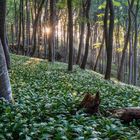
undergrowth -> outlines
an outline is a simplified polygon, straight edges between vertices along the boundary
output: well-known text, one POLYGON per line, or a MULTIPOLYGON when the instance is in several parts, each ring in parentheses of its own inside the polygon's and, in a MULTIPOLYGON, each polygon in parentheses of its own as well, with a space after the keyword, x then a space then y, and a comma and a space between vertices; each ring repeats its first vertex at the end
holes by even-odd
POLYGON ((71 114, 72 111, 76 109, 77 105, 79 104, 83 97, 85 92, 89 92, 93 94, 99 91, 101 95, 101 101, 100 110, 104 112, 108 108, 135 107, 140 106, 140 90, 132 86, 114 82, 115 81, 105 81, 102 76, 92 71, 88 70, 82 70, 75 65, 73 72, 67 72, 67 65, 62 63, 57 63, 51 64, 44 60, 36 59, 31 59, 31 58, 12 55, 12 67, 10 73, 11 82, 15 104, 10 104, 4 101, 0 101, 0 139, 13 140, 23 139, 32 140, 41 140, 45 139, 52 140, 140 140, 140 132, 139 128, 136 124, 135 121, 128 125, 123 125, 118 118, 105 117, 102 113, 98 116, 88 116, 84 114, 82 110, 77 112, 76 114, 71 114))

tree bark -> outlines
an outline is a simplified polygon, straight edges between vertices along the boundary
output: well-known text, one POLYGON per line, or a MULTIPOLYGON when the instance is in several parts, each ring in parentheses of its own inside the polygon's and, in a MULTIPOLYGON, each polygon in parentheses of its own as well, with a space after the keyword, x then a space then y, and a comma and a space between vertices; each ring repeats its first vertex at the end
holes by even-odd
POLYGON ((18 40, 17 53, 18 54, 20 50, 21 42, 21 35, 22 31, 21 33, 22 29, 22 26, 21 28, 22 22, 22 0, 20 0, 19 9, 19 27, 18 40))
POLYGON ((105 39, 106 45, 107 61, 106 71, 105 75, 105 79, 106 79, 110 80, 111 74, 112 58, 113 42, 113 38, 114 22, 114 8, 112 0, 108 0, 106 6, 105 14, 104 23, 104 25, 105 39), (110 10, 110 17, 109 22, 110 20, 109 26, 109 30, 108 27, 108 22, 107 24, 108 20, 108 10, 110 10))
POLYGON ((24 55, 25 51, 25 25, 24 12, 24 0, 20 1, 22 2, 21 6, 22 4, 21 9, 22 12, 21 13, 21 19, 22 33, 22 55, 24 55))
POLYGON ((10 68, 10 58, 8 46, 6 39, 6 27, 5 23, 6 11, 6 0, 0 0, 0 37, 2 44, 2 46, 4 51, 7 67, 9 70, 10 68))
POLYGON ((104 45, 105 36, 103 32, 103 36, 101 44, 97 58, 95 63, 94 70, 95 71, 96 71, 98 64, 99 59, 101 55, 102 50, 104 45))
POLYGON ((85 109, 85 112, 91 115, 93 115, 99 113, 100 98, 100 93, 98 92, 97 91, 96 95, 93 96, 92 94, 88 93, 87 92, 80 104, 78 109, 83 108, 85 109))
POLYGON ((50 0, 50 25, 49 23, 50 33, 48 35, 48 41, 49 45, 48 43, 49 51, 49 55, 48 59, 50 62, 54 62, 55 60, 55 43, 54 45, 55 37, 55 0, 50 0))
POLYGON ((133 41, 132 43, 132 38, 130 35, 129 42, 129 76, 128 83, 131 84, 132 83, 133 69, 133 51, 132 53, 133 49, 132 47, 133 41))
POLYGON ((132 0, 131 3, 130 5, 129 3, 128 16, 129 19, 128 22, 129 20, 127 32, 126 36, 123 50, 121 60, 120 66, 118 72, 117 78, 120 82, 122 80, 123 74, 123 68, 125 57, 125 55, 127 48, 130 35, 131 27, 132 22, 131 24, 132 20, 131 22, 131 11, 133 7, 134 3, 134 0, 132 0))
POLYGON ((45 0, 42 0, 39 7, 34 21, 33 26, 33 41, 34 39, 33 51, 31 52, 31 56, 33 56, 35 54, 36 50, 36 39, 37 27, 39 19, 39 18, 41 14, 42 9, 45 2, 45 0))
POLYGON ((14 22, 15 26, 14 24, 15 30, 15 42, 17 48, 18 35, 18 19, 17 8, 17 4, 15 0, 14 1, 14 22))
POLYGON ((26 55, 30 54, 29 53, 30 37, 30 26, 31 28, 30 21, 30 1, 28 0, 26 0, 26 55))
POLYGON ((134 16, 135 20, 135 28, 134 26, 135 30, 134 45, 134 85, 137 85, 138 79, 138 57, 137 59, 138 55, 138 47, 137 49, 138 41, 138 14, 139 8, 140 0, 137 0, 137 4, 136 8, 135 17, 134 16))
POLYGON ((108 110, 108 111, 111 116, 119 118, 121 120, 122 120, 123 123, 127 123, 132 122, 135 118, 135 120, 139 120, 140 118, 140 108, 121 108, 123 109, 118 109, 108 110))
POLYGON ((90 10, 91 0, 87 0, 86 3, 86 12, 87 26, 87 34, 86 39, 85 50, 84 57, 82 63, 80 67, 82 68, 80 69, 85 69, 87 61, 89 49, 89 42, 91 33, 90 32, 90 27, 89 14, 90 10))
POLYGON ((72 0, 67 0, 68 14, 68 36, 69 50, 69 54, 68 67, 68 71, 72 71, 73 69, 73 21, 72 6, 72 0))
POLYGON ((7 25, 5 25, 6 9, 6 0, 1 0, 0 3, 0 98, 4 98, 8 101, 11 101, 12 99, 12 93, 10 83, 8 72, 8 69, 7 69, 10 65, 10 60, 9 53, 6 40, 6 31, 5 26, 7 25), (1 45, 3 44, 4 46, 1 45), (2 39, 2 43, 1 41, 2 39))
MULTIPOLYGON (((80 39, 79 45, 78 54, 76 64, 79 64, 80 63, 81 55, 82 50, 84 42, 84 34, 85 24, 83 20, 82 23, 80 25, 80 37, 79 41, 80 39)), ((82 7, 80 11, 80 14, 82 18, 85 18, 85 10, 84 3, 82 0, 82 7)))
POLYGON ((10 81, 7 68, 6 63, 5 55, 3 49, 1 41, 0 42, 0 98, 3 98, 7 100, 7 101, 11 101, 12 99, 12 93, 10 83, 10 81))

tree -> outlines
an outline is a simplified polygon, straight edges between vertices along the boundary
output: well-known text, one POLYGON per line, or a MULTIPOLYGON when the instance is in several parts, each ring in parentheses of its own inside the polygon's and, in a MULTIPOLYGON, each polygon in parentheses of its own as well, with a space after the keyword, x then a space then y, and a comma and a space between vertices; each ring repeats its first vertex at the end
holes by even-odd
POLYGON ((40 3, 39 8, 38 8, 36 16, 34 21, 33 28, 33 37, 34 41, 33 50, 31 54, 32 57, 35 53, 36 51, 36 43, 37 39, 36 41, 37 36, 36 38, 37 30, 38 25, 37 27, 39 19, 39 18, 41 14, 42 9, 45 2, 45 0, 42 0, 40 3))
POLYGON ((23 10, 22 12, 23 8, 23 0, 20 0, 19 9, 20 9, 19 12, 20 12, 19 15, 19 26, 18 24, 19 28, 18 40, 18 44, 17 48, 18 46, 17 51, 17 55, 19 52, 19 51, 21 43, 21 35, 22 31, 21 33, 22 29, 22 24, 23 26, 22 21, 22 16, 23 10))
POLYGON ((87 61, 89 49, 89 45, 90 33, 90 27, 89 14, 91 4, 91 0, 88 0, 85 2, 86 6, 86 10, 85 10, 87 22, 87 32, 86 39, 85 50, 84 57, 82 63, 80 67, 83 69, 85 69, 85 68, 87 61))
POLYGON ((9 54, 7 50, 6 53, 3 51, 8 49, 7 48, 5 49, 3 48, 7 47, 6 38, 5 20, 6 12, 6 0, 0 0, 0 32, 1 30, 0 35, 0 98, 4 98, 9 101, 12 99, 12 95, 10 83, 8 72, 7 65, 8 64, 9 67, 9 61, 7 62, 6 59, 7 61, 6 57, 8 56, 8 61, 9 59, 9 54))
POLYGON ((132 9, 134 4, 134 0, 131 1, 131 3, 129 3, 129 0, 128 1, 129 5, 128 14, 128 26, 125 40, 124 47, 122 53, 121 62, 118 72, 118 77, 117 75, 118 80, 120 80, 121 82, 123 75, 123 68, 125 57, 125 55, 127 48, 129 40, 131 28, 132 23, 131 14, 132 9))
POLYGON ((10 60, 9 51, 6 38, 6 26, 5 22, 6 10, 6 1, 4 0, 0 0, 0 37, 4 52, 7 66, 8 70, 10 67, 10 60))
POLYGON ((138 14, 139 10, 140 6, 139 8, 140 4, 140 0, 137 0, 136 9, 134 15, 135 26, 134 24, 135 28, 134 26, 135 33, 134 42, 134 85, 137 85, 138 69, 138 57, 137 59, 138 53, 138 47, 137 49, 138 43, 138 14))
POLYGON ((72 6, 72 0, 67 0, 68 15, 68 35, 69 49, 69 57, 68 66, 68 70, 71 71, 73 70, 73 21, 72 6))
POLYGON ((110 79, 110 75, 112 74, 112 76, 127 83, 130 82, 131 84, 138 85, 139 81, 139 76, 138 78, 140 72, 138 64, 140 57, 139 53, 140 49, 138 46, 140 45, 139 30, 140 21, 139 0, 93 0, 79 0, 81 1, 73 0, 70 1, 71 5, 69 5, 69 1, 65 0, 10 0, 6 2, 8 6, 7 14, 8 16, 7 21, 7 34, 10 50, 15 53, 18 45, 19 53, 21 54, 28 55, 30 54, 31 56, 43 58, 44 56, 53 62, 54 60, 68 63, 68 69, 72 69, 74 63, 78 64, 81 68, 85 69, 87 64, 87 67, 95 70, 100 73, 105 74, 105 79, 110 79), (113 4, 107 7, 108 8, 106 21, 104 21, 105 16, 106 2, 113 4), (90 1, 90 9, 86 7, 90 1), (113 13, 117 13, 116 14, 113 20, 113 13), (103 29, 107 30, 105 34, 103 29), (106 43, 104 42, 106 37, 106 43))
POLYGON ((81 59, 79 58, 81 58, 81 54, 84 42, 83 37, 84 39, 84 34, 85 24, 84 20, 85 16, 85 8, 84 1, 82 0, 82 5, 81 3, 82 7, 81 9, 80 7, 80 14, 79 12, 81 19, 82 17, 82 22, 81 20, 80 25, 79 29, 80 27, 80 32, 79 45, 78 54, 76 64, 79 64, 81 59))
POLYGON ((55 48, 54 44, 55 30, 55 0, 50 0, 50 25, 49 23, 50 32, 48 36, 48 41, 49 45, 48 43, 49 47, 49 57, 48 58, 50 62, 54 62, 55 58, 55 53, 54 55, 55 48))
POLYGON ((103 31, 102 43, 101 41, 101 43, 98 55, 97 54, 97 58, 94 66, 94 71, 96 71, 99 59, 101 55, 104 44, 104 42, 105 36, 103 31))
POLYGON ((106 46, 107 60, 107 64, 106 68, 105 79, 110 79, 111 75, 111 70, 112 60, 112 56, 113 42, 113 38, 114 22, 114 8, 112 0, 107 0, 106 2, 106 6, 104 20, 104 26, 105 40, 106 46), (109 29, 108 26, 108 19, 109 9, 110 11, 109 25, 109 29))
POLYGON ((26 0, 26 53, 24 54, 28 55, 29 51, 30 39, 30 26, 31 28, 30 21, 30 1, 28 0, 26 0))

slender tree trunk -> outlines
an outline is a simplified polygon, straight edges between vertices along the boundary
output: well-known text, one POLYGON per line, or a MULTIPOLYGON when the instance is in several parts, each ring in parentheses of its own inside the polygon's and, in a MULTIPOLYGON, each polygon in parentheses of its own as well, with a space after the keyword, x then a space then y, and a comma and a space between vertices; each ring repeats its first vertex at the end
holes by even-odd
POLYGON ((14 19, 15 27, 14 25, 15 29, 15 42, 17 48, 18 35, 18 19, 17 8, 17 4, 15 0, 14 1, 14 19))
POLYGON ((49 27, 51 32, 49 34, 48 41, 49 45, 48 43, 49 49, 49 58, 48 58, 50 62, 54 62, 55 60, 55 43, 54 45, 55 37, 55 0, 50 0, 50 22, 49 27))
POLYGON ((127 48, 130 35, 131 27, 131 23, 132 25, 131 20, 131 11, 133 7, 134 3, 134 0, 132 0, 131 3, 132 4, 129 4, 128 14, 129 18, 128 20, 129 24, 128 22, 128 27, 126 36, 123 50, 121 60, 120 66, 118 72, 118 76, 117 77, 120 82, 122 80, 123 72, 123 68, 125 57, 125 55, 127 48))
POLYGON ((139 8, 140 0, 137 0, 137 3, 135 17, 135 28, 134 26, 135 30, 134 43, 134 85, 137 85, 138 73, 138 57, 137 59, 138 55, 138 51, 137 47, 138 41, 138 14, 139 8))
POLYGON ((22 55, 24 55, 25 51, 24 49, 25 45, 25 26, 24 13, 24 0, 20 1, 22 2, 21 6, 22 4, 21 8, 21 12, 22 10, 21 15, 21 19, 22 33, 22 55))
MULTIPOLYGON (((78 54, 76 64, 79 64, 80 63, 81 55, 82 50, 84 42, 84 34, 85 24, 83 20, 82 23, 80 25, 80 37, 79 41, 80 39, 79 45, 78 54)), ((83 19, 85 16, 85 10, 84 3, 82 0, 82 9, 80 10, 80 14, 83 19)))
POLYGON ((101 44, 97 58, 95 63, 94 70, 95 71, 96 71, 98 64, 99 59, 101 55, 101 54, 104 44, 105 37, 103 32, 103 36, 101 44))
POLYGON ((132 46, 133 42, 132 44, 132 37, 130 37, 129 42, 129 76, 128 83, 131 84, 132 82, 133 71, 132 73, 133 66, 133 59, 132 48, 133 50, 132 46))
POLYGON ((19 11, 19 27, 18 40, 17 53, 18 54, 20 50, 21 42, 21 30, 22 26, 21 28, 22 22, 22 0, 20 0, 19 11))
POLYGON ((104 22, 104 26, 105 40, 106 44, 107 60, 107 64, 106 68, 105 79, 110 79, 111 75, 111 72, 112 58, 113 42, 113 38, 114 22, 114 8, 112 0, 108 0, 106 6, 105 15, 104 22), (110 10, 109 29, 108 28, 108 22, 107 24, 108 20, 108 10, 110 10))
POLYGON ((30 0, 26 0, 26 55, 30 54, 29 53, 30 37, 30 26, 31 28, 30 23, 30 0))
MULTIPOLYGON (((48 41, 48 37, 46 33, 44 33, 44 58, 47 59, 47 53, 48 49, 47 51, 48 41)), ((45 23, 47 21, 48 15, 48 0, 46 0, 45 7, 44 21, 45 23)), ((45 26, 44 24, 44 28, 45 30, 45 26)))
MULTIPOLYGON (((119 22, 117 26, 116 40, 116 49, 119 49, 120 47, 120 27, 119 22)), ((120 52, 118 50, 116 53, 116 58, 117 64, 116 62, 117 66, 117 73, 118 71, 118 70, 120 62, 120 52)))
POLYGON ((87 61, 89 49, 89 45, 90 35, 91 34, 90 31, 90 27, 89 14, 90 10, 91 0, 87 0, 86 3, 86 11, 87 25, 87 34, 86 39, 85 50, 84 57, 82 63, 80 67, 82 68, 80 69, 85 69, 87 61))
POLYGON ((68 36, 69 50, 69 54, 68 67, 68 71, 72 71, 73 69, 73 21, 72 6, 72 0, 67 0, 68 14, 68 36))
POLYGON ((40 3, 40 5, 37 12, 33 25, 33 41, 34 39, 33 51, 31 52, 31 56, 33 56, 35 54, 36 50, 36 39, 37 41, 36 37, 37 39, 36 33, 37 35, 37 29, 39 18, 41 14, 42 9, 45 2, 45 0, 42 0, 40 3))
POLYGON ((77 59, 76 64, 79 64, 80 62, 82 50, 84 42, 84 27, 85 29, 84 24, 83 22, 80 26, 80 41, 79 46, 77 59))
POLYGON ((12 23, 11 25, 11 35, 12 47, 14 46, 14 27, 12 23))

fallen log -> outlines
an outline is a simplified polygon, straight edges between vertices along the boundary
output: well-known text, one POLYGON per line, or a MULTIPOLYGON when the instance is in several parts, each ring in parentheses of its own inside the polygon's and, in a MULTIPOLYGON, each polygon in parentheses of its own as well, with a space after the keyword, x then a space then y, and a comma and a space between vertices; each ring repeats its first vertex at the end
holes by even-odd
POLYGON ((113 117, 117 117, 118 118, 124 123, 128 123, 133 121, 134 120, 139 120, 140 118, 140 108, 139 107, 135 108, 130 108, 132 107, 128 108, 125 108, 112 110, 111 112, 113 117))
MULTIPOLYGON (((128 123, 133 121, 134 120, 139 120, 140 118, 140 109, 139 107, 137 108, 126 108, 116 109, 106 110, 106 114, 107 112, 110 116, 118 118, 124 123, 128 123)), ((86 93, 84 97, 79 106, 79 110, 80 108, 84 108, 85 109, 85 113, 87 113, 91 115, 93 115, 99 113, 100 97, 99 91, 98 93, 97 91, 96 95, 93 95, 89 93, 86 93)))

